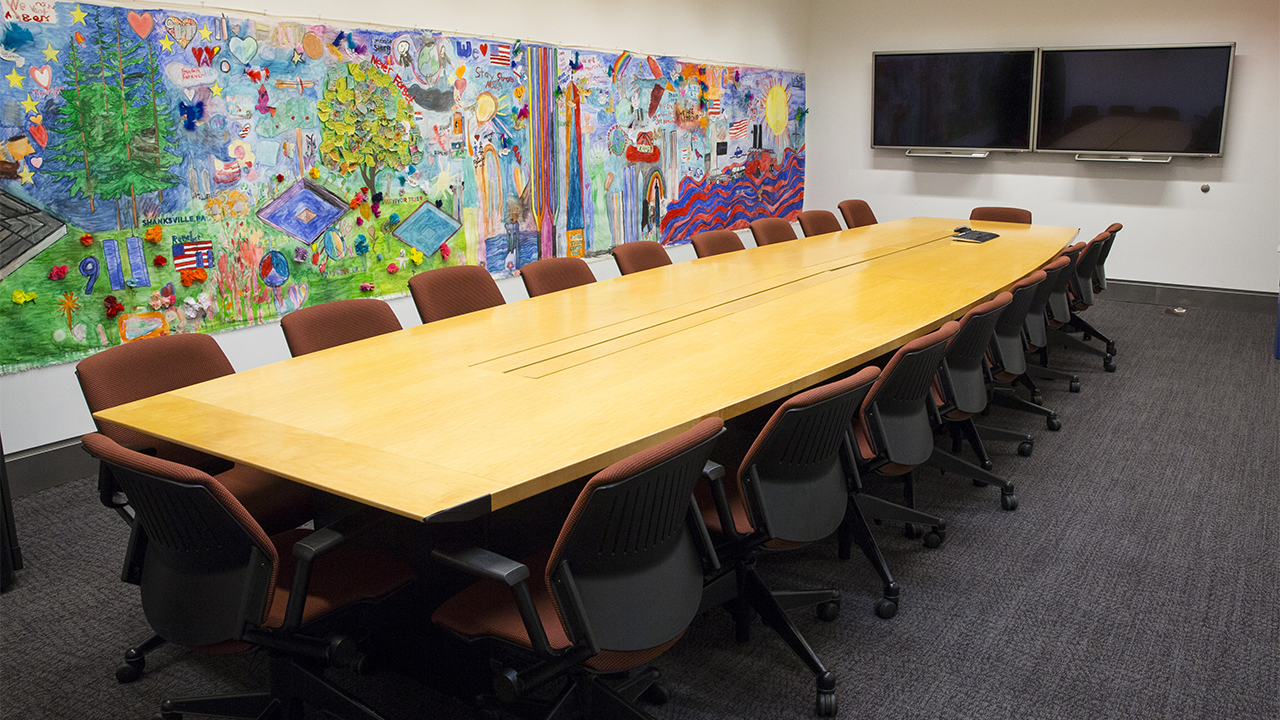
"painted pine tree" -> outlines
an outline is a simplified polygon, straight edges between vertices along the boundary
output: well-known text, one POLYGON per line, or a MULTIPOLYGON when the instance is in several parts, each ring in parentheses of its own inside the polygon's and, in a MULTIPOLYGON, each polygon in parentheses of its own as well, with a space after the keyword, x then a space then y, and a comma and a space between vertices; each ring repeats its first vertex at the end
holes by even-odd
MULTIPOLYGON (((127 149, 131 194, 146 194, 155 191, 162 202, 164 189, 179 185, 180 179, 169 170, 182 162, 182 158, 173 152, 177 139, 172 110, 161 78, 158 60, 150 42, 145 38, 122 49, 119 40, 120 26, 119 13, 124 11, 117 10, 117 46, 121 59, 121 78, 125 91, 129 127, 135 129, 127 149)), ((137 221, 135 208, 135 226, 137 221)))
POLYGON ((103 87, 91 81, 85 55, 73 41, 68 47, 68 60, 64 67, 73 85, 63 92, 63 103, 57 106, 49 127, 54 131, 55 143, 51 149, 52 175, 71 180, 70 195, 88 199, 90 213, 94 211, 99 177, 102 171, 101 162, 109 140, 108 125, 99 121, 105 109, 103 87))

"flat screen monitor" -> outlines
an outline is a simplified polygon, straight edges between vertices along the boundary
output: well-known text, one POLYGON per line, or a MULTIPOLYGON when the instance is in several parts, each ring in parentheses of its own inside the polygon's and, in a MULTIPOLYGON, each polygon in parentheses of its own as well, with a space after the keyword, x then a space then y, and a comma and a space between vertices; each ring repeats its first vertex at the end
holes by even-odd
POLYGON ((1026 151, 1032 148, 1032 116, 1036 53, 1034 49, 1016 50, 898 53, 875 53, 873 148, 1001 150, 1026 151))
POLYGON ((1213 45, 1169 47, 1042 49, 1036 150, 1080 153, 1221 156, 1234 44, 1213 45))

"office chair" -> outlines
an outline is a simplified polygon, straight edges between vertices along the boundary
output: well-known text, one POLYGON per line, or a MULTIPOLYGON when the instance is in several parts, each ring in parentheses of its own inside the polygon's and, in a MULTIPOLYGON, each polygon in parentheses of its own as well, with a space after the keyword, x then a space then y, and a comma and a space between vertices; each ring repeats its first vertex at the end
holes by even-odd
POLYGON ((21 551, 17 536, 12 507, 12 500, 2 440, 0 440, 0 592, 8 591, 14 581, 14 573, 23 567, 21 551))
POLYGON ((991 473, 992 465, 972 417, 986 409, 988 398, 985 373, 986 354, 999 316, 1014 298, 1010 292, 1002 292, 994 298, 971 309, 959 320, 959 327, 947 345, 945 355, 932 390, 937 420, 948 430, 952 439, 952 452, 935 447, 925 464, 938 470, 971 479, 979 486, 995 486, 1001 489, 1000 503, 1003 510, 1015 510, 1019 504, 1013 484, 991 473), (958 456, 966 439, 977 456, 980 466, 971 465, 958 456))
POLYGON ((793 549, 831 535, 847 521, 846 510, 854 506, 849 495, 848 433, 855 412, 880 373, 872 366, 852 376, 792 396, 775 411, 741 458, 731 457, 724 467, 709 467, 710 498, 700 498, 708 528, 716 532, 721 569, 710 576, 704 590, 704 608, 726 607, 734 619, 737 642, 748 642, 753 612, 778 634, 815 676, 817 692, 816 709, 819 716, 834 716, 837 711, 834 675, 825 668, 788 617, 786 611, 815 605, 819 619, 831 621, 839 615, 840 592, 830 589, 783 592, 770 590, 755 569, 755 559, 763 549, 793 549))
POLYGON ((1008 207, 996 207, 978 207, 971 210, 970 220, 1028 224, 1032 223, 1032 215, 1030 211, 1023 209, 1008 207))
POLYGON ((643 666, 670 648, 682 635, 700 608, 705 563, 718 565, 693 497, 694 487, 724 424, 714 416, 669 441, 618 462, 596 474, 580 493, 553 547, 518 562, 479 548, 432 551, 441 563, 482 578, 438 607, 431 620, 469 643, 483 647, 494 656, 494 692, 501 703, 531 702, 530 695, 553 680, 568 679, 547 718, 587 717, 648 718, 633 702, 642 695, 658 703, 665 698, 657 670, 649 667, 616 684, 604 677, 643 666))
POLYGON ((322 618, 387 595, 412 580, 414 571, 404 562, 345 542, 364 528, 373 510, 319 530, 292 530, 270 536, 216 478, 197 469, 130 450, 106 436, 94 433, 82 437, 83 446, 107 468, 136 508, 137 539, 146 548, 134 557, 144 612, 150 625, 173 643, 221 652, 256 646, 267 650, 270 684, 267 692, 164 700, 157 718, 177 720, 186 714, 247 718, 274 716, 301 717, 304 703, 342 717, 378 720, 381 716, 324 678, 326 667, 358 668, 366 661, 355 637, 313 634, 322 618))
POLYGON ((1095 292, 1104 292, 1107 288, 1107 284, 1105 268, 1105 263, 1118 232, 1123 229, 1122 223, 1113 223, 1106 230, 1109 236, 1099 254, 1099 258, 1095 267, 1094 278, 1094 288, 1095 292))
MULTIPOLYGON (((86 404, 92 413, 234 373, 232 366, 213 337, 201 334, 177 334, 139 340, 110 348, 80 361, 75 370, 86 404)), ((316 493, 312 489, 246 465, 236 464, 121 426, 95 420, 98 432, 118 443, 152 455, 160 459, 196 468, 215 477, 269 534, 295 528, 312 518, 316 493)), ((117 485, 109 468, 101 465, 98 476, 99 499, 103 505, 116 511, 133 528, 128 556, 135 550, 138 530, 129 497, 117 485)), ((146 653, 166 643, 158 633, 126 651, 124 661, 115 669, 118 682, 127 683, 142 677, 146 653)), ((139 579, 126 572, 123 580, 138 585, 139 579)), ((126 556, 126 571, 132 561, 126 556)))
POLYGON ((408 282, 409 289, 422 322, 427 323, 502 305, 505 301, 490 273, 482 266, 458 265, 438 268, 413 276, 408 282))
POLYGON ((794 230, 788 221, 778 218, 763 218, 750 222, 750 229, 757 246, 763 246, 797 239, 794 230))
POLYGON ((583 259, 574 257, 552 257, 542 259, 526 265, 519 270, 529 296, 534 297, 596 282, 594 275, 583 259))
POLYGON ((699 258, 726 253, 743 250, 745 247, 739 235, 735 231, 721 229, 702 232, 692 237, 691 242, 699 258))
POLYGON ((283 316, 280 325, 292 356, 296 357, 403 329, 394 312, 385 301, 371 298, 354 298, 329 302, 299 309, 283 316))
POLYGON ((1057 323, 1051 333, 1054 342, 1088 353, 1102 357, 1104 370, 1111 373, 1117 370, 1113 360, 1117 350, 1114 341, 1102 333, 1079 315, 1094 304, 1094 274, 1101 253, 1111 237, 1110 232, 1104 231, 1090 241, 1080 254, 1069 275, 1068 294, 1070 300, 1064 322, 1061 315, 1061 305, 1051 308, 1057 323), (1105 349, 1100 349, 1087 343, 1093 336, 1106 343, 1105 349), (1073 337, 1069 332, 1080 332, 1083 338, 1073 337))
POLYGON ((865 201, 858 199, 850 199, 837 204, 847 227, 851 229, 869 225, 877 224, 877 219, 869 206, 865 201))
POLYGON ((1084 243, 1080 243, 1067 249, 1052 261, 1041 268, 1046 274, 1046 280, 1039 285, 1029 306, 1023 330, 1028 352, 1038 356, 1039 364, 1027 364, 1027 375, 1035 379, 1056 380, 1067 380, 1069 392, 1078 393, 1081 388, 1079 377, 1074 374, 1048 367, 1048 326, 1049 322, 1048 303, 1055 293, 1060 293, 1065 303, 1069 275, 1075 260, 1084 247, 1084 243))
POLYGON ((843 229, 833 213, 825 210, 811 210, 799 213, 797 217, 803 233, 807 237, 824 234, 839 232, 843 229))
POLYGON ((611 251, 622 275, 626 275, 644 270, 673 264, 666 250, 660 243, 652 241, 634 241, 615 246, 611 251))
POLYGON ((990 403, 1020 411, 1044 416, 1049 430, 1058 431, 1063 426, 1056 412, 1039 404, 1041 400, 1039 389, 1027 374, 1026 349, 1023 333, 1028 310, 1039 286, 1048 278, 1044 270, 1036 270, 1013 285, 1010 289, 1013 299, 1000 314, 989 348, 988 363, 993 385, 990 397, 990 403), (1030 392, 1032 400, 1028 401, 1016 396, 1015 386, 1022 386, 1030 392))
POLYGON ((938 548, 945 539, 946 526, 942 519, 914 509, 913 469, 928 460, 933 450, 933 433, 927 402, 933 380, 945 355, 947 344, 960 326, 952 320, 933 332, 909 342, 895 352, 866 396, 853 420, 850 464, 857 471, 852 474, 850 491, 856 513, 848 514, 839 534, 839 558, 850 558, 852 544, 856 541, 884 584, 884 594, 875 609, 880 618, 892 618, 898 610, 900 592, 875 541, 862 518, 903 523, 906 537, 920 537, 919 526, 931 526, 922 536, 927 548, 938 548), (886 480, 902 482, 905 507, 864 492, 863 478, 872 472, 886 480))

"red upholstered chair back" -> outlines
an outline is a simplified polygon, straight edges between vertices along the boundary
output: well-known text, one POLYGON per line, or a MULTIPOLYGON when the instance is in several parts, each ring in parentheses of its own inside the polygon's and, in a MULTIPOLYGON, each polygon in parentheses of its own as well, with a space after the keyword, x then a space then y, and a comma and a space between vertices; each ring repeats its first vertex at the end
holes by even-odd
POLYGON ((91 454, 100 459, 129 499, 147 543, 139 582, 143 609, 151 628, 166 640, 187 646, 203 646, 239 638, 247 622, 257 625, 264 621, 274 592, 278 553, 268 536, 238 500, 212 476, 190 467, 130 450, 99 433, 83 436, 82 443, 91 454))
POLYGON ((794 230, 789 222, 780 218, 763 218, 750 222, 750 229, 757 245, 762 246, 784 242, 797 239, 794 230))
POLYGON ((1110 252, 1116 236, 1123 227, 1121 223, 1113 223, 1105 230, 1110 236, 1101 249, 1093 275, 1095 293, 1106 290, 1107 286, 1105 267, 1105 263, 1110 252))
POLYGON ((1044 270, 1036 270, 1015 283, 1010 289, 1013 299, 1000 314, 990 345, 990 361, 993 369, 1000 373, 1005 373, 1009 376, 1019 376, 1026 372, 1025 350, 1022 335, 1027 315, 1038 289, 1048 278, 1044 270))
POLYGON ((1048 300, 1046 304, 1046 320, 1050 326, 1056 328, 1070 320, 1070 306, 1069 289, 1071 279, 1074 275, 1075 267, 1081 255, 1087 246, 1086 242, 1078 242, 1063 250, 1059 257, 1067 259, 1068 264, 1050 287, 1048 300))
POLYGON ((523 282, 530 297, 535 297, 595 282, 595 278, 588 265, 581 258, 567 257, 553 257, 539 260, 524 266, 520 271, 523 282))
POLYGON ((296 357, 402 329, 401 325, 394 312, 386 302, 376 299, 356 298, 330 302, 300 309, 281 317, 281 327, 292 356, 296 357))
POLYGON ((438 268, 414 276, 408 283, 411 294, 423 324, 505 304, 504 298, 490 274, 483 266, 459 265, 438 268))
POLYGON ((861 433, 871 441, 876 456, 888 461, 889 474, 901 474, 926 461, 932 453, 933 435, 926 399, 930 397, 934 380, 946 352, 948 344, 959 328, 959 323, 951 320, 935 331, 905 344, 892 356, 864 400, 857 421, 862 424, 861 433))
POLYGON ((865 201, 858 199, 850 199, 839 203, 838 207, 848 228, 853 228, 877 224, 877 219, 869 206, 865 201))
POLYGON ((694 236, 691 241, 696 253, 699 258, 742 250, 745 247, 740 237, 735 231, 721 229, 703 232, 694 236))
POLYGON ((1047 319, 1046 308, 1055 290, 1061 290, 1065 294, 1072 259, 1065 255, 1060 255, 1040 269, 1046 273, 1046 280, 1038 286, 1030 304, 1024 323, 1024 332, 1030 345, 1040 349, 1048 344, 1046 324, 1047 319))
POLYGON ((1109 232, 1104 231, 1091 239, 1078 258, 1073 273, 1070 284, 1071 292, 1077 303, 1087 307, 1094 304, 1094 275, 1101 256, 1112 236, 1109 232))
POLYGON ((839 232, 843 229, 832 212, 824 210, 811 210, 802 212, 797 217, 803 233, 807 237, 823 234, 839 232))
POLYGON ((586 622, 564 622, 567 630, 587 625, 601 651, 634 652, 659 648, 681 636, 696 614, 701 601, 703 568, 701 554, 691 532, 694 487, 724 424, 713 416, 671 440, 611 465, 592 478, 581 492, 557 540, 547 564, 545 582, 563 621, 575 603, 568 590, 571 581, 586 622))
POLYGON ((978 207, 973 209, 970 216, 971 220, 1028 224, 1032 224, 1032 213, 1028 210, 1009 207, 978 207))
POLYGON ((842 463, 841 450, 853 419, 872 384, 880 376, 879 368, 868 367, 849 377, 799 393, 785 401, 773 414, 744 456, 736 476, 740 496, 745 498, 753 527, 764 532, 772 539, 800 543, 820 540, 835 531, 844 518, 851 470, 842 463))
MULTIPOLYGON (((139 340, 107 349, 81 361, 76 368, 76 375, 91 413, 231 374, 235 371, 213 337, 201 334, 177 334, 139 340)), ((184 464, 201 466, 214 460, 211 456, 120 426, 95 420, 99 432, 121 444, 155 448, 158 457, 184 464)))
POLYGON ((636 241, 622 244, 614 247, 612 252, 621 274, 626 275, 644 270, 670 265, 672 261, 666 250, 660 243, 652 241, 636 241))

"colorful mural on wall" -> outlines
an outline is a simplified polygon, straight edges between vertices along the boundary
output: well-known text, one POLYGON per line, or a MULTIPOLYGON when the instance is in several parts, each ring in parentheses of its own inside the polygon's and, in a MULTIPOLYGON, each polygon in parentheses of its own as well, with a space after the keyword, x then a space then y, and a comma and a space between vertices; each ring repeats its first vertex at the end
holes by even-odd
POLYGON ((80 358, 104 347, 166 333, 221 330, 271 320, 306 305, 351 297, 403 295, 411 275, 444 265, 478 263, 500 278, 541 257, 601 255, 618 243, 645 240, 679 244, 707 228, 742 227, 759 216, 795 217, 803 202, 805 92, 803 73, 687 62, 675 58, 559 48, 527 42, 461 37, 419 30, 387 31, 170 10, 139 10, 43 0, 4 0, 5 20, 0 60, 0 324, 0 373, 80 358))

